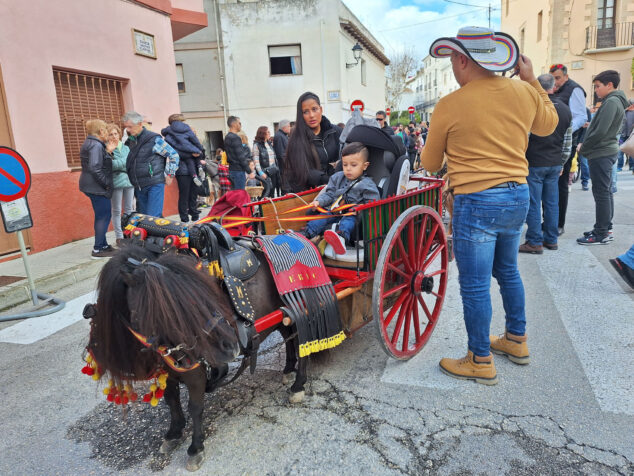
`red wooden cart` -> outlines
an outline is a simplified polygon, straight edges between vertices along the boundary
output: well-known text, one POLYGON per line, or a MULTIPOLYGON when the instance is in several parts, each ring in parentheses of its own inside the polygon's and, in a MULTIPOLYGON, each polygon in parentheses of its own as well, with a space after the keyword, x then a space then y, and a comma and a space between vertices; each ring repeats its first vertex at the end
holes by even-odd
MULTIPOLYGON (((418 188, 371 203, 354 207, 363 236, 362 244, 357 244, 357 260, 352 263, 324 258, 324 264, 336 290, 344 330, 348 337, 364 325, 373 320, 380 341, 387 354, 397 359, 406 360, 417 354, 429 339, 438 320, 446 291, 449 256, 446 233, 442 220, 442 179, 410 177, 410 183, 418 181, 418 188)), ((284 213, 312 201, 320 189, 315 189, 306 192, 252 203, 254 214, 263 218, 263 233, 274 234, 286 226, 278 218, 288 218, 303 212, 284 213)), ((258 332, 282 322, 285 317, 280 310, 257 319, 255 326, 258 332)), ((303 222, 297 222, 291 227, 297 230, 303 226, 303 222)))

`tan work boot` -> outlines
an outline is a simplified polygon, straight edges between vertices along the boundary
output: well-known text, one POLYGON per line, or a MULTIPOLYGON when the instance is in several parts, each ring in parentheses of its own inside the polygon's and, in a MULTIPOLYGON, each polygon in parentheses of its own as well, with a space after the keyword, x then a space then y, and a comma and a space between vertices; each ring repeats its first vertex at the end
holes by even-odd
POLYGON ((530 361, 529 352, 527 344, 527 335, 521 336, 511 334, 507 331, 503 335, 497 336, 490 336, 490 345, 491 351, 497 354, 504 355, 508 357, 513 362, 520 365, 527 365, 530 361))
POLYGON ((492 355, 485 357, 474 356, 472 352, 468 351, 467 356, 461 359, 456 359, 442 358, 439 364, 442 371, 452 377, 465 380, 474 380, 475 382, 487 385, 494 385, 498 383, 496 371, 492 355))

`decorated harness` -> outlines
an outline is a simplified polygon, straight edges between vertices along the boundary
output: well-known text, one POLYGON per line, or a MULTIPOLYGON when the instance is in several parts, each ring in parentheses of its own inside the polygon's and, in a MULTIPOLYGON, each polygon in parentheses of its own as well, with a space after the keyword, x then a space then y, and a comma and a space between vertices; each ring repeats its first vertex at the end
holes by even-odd
MULTIPOLYGON (((229 381, 220 383, 227 374, 213 375, 213 369, 202 359, 192 362, 183 351, 183 344, 170 347, 161 343, 153 336, 144 336, 127 323, 126 327, 143 346, 158 353, 167 367, 177 372, 188 372, 204 365, 209 380, 215 378, 217 385, 225 385, 234 381, 249 365, 252 374, 255 370, 260 337, 255 328, 256 315, 248 296, 244 282, 253 277, 259 269, 260 262, 252 249, 239 243, 220 225, 214 222, 199 223, 189 226, 180 222, 134 213, 123 218, 124 235, 134 243, 158 254, 171 250, 196 255, 200 260, 198 267, 223 282, 235 312, 236 333, 244 356, 238 370, 229 381)), ((315 245, 303 236, 290 232, 272 236, 253 236, 248 243, 265 254, 280 296, 285 305, 280 309, 297 327, 300 357, 336 346, 345 339, 338 311, 334 289, 315 245)), ((166 370, 159 370, 153 377, 155 381, 143 399, 153 405, 157 403, 165 386, 166 370)), ((129 389, 118 389, 112 382, 104 392, 110 401, 123 404, 136 398, 129 389)), ((98 380, 101 371, 90 352, 85 359, 87 364, 82 371, 98 380)), ((92 318, 95 314, 94 305, 88 304, 84 310, 84 318, 92 318)), ((129 259, 132 265, 144 265, 129 259)))

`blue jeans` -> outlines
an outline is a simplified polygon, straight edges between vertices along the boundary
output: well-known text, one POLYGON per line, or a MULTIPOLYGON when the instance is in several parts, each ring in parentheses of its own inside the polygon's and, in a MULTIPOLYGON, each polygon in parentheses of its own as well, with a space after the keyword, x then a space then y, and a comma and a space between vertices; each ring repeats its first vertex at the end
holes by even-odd
POLYGON ((622 170, 622 169, 624 165, 626 156, 625 156, 624 152, 619 150, 617 158, 617 167, 619 171, 622 170))
POLYGON ((527 178, 530 195, 530 205, 526 220, 528 227, 526 234, 526 241, 531 245, 542 245, 544 242, 550 244, 556 244, 558 236, 558 216, 559 212, 558 201, 558 183, 559 175, 562 169, 561 165, 550 167, 529 167, 529 174, 527 178), (543 231, 542 228, 542 200, 543 202, 543 231))
POLYGON ((348 242, 350 239, 355 227, 356 220, 354 216, 349 216, 341 217, 337 215, 322 219, 310 221, 307 223, 306 230, 310 238, 318 235, 325 231, 328 226, 339 221, 339 225, 338 227, 341 234, 348 242))
POLYGON ((506 317, 506 330, 515 335, 525 335, 526 320, 525 313, 525 294, 517 263, 518 251, 522 227, 525 221, 529 206, 529 187, 523 184, 509 188, 494 188, 475 193, 456 195, 454 200, 453 229, 453 248, 459 273, 459 282, 463 305, 464 318, 468 336, 468 347, 476 356, 488 356, 490 352, 490 342, 489 337, 492 308, 490 294, 491 276, 495 277, 499 285, 506 317))
POLYGON ((161 183, 146 187, 140 190, 136 189, 137 207, 137 211, 144 214, 155 217, 162 217, 165 184, 161 183))
POLYGON ((582 185, 587 186, 590 179, 590 175, 588 163, 588 159, 586 157, 578 155, 578 162, 580 170, 580 177, 582 185))
POLYGON ((111 200, 104 196, 85 193, 91 201, 94 214, 94 229, 95 235, 94 246, 94 250, 100 250, 106 248, 108 245, 106 238, 106 234, 111 218, 111 200))
POLYGON ((246 176, 245 172, 241 171, 229 171, 229 175, 232 182, 232 190, 244 190, 246 186, 246 176))
POLYGON ((624 264, 630 268, 634 269, 634 243, 627 252, 617 257, 624 264))

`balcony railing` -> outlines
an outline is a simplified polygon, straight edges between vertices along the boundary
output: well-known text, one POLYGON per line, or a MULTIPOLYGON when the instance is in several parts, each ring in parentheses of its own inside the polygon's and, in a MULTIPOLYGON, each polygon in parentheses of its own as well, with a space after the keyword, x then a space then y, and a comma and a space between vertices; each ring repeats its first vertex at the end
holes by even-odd
POLYGON ((634 35, 633 22, 622 22, 620 23, 615 23, 612 28, 600 28, 596 26, 591 26, 586 28, 586 50, 600 49, 617 47, 634 46, 634 35))

